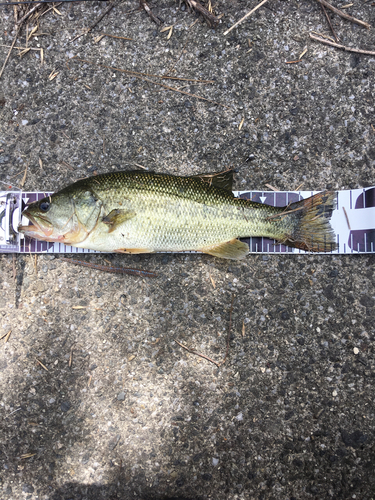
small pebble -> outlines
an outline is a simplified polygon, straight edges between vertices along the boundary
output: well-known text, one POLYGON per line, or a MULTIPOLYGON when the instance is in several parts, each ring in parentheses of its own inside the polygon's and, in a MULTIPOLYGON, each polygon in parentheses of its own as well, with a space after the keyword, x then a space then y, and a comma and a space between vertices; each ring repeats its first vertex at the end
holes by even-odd
POLYGON ((332 393, 332 396, 335 397, 336 397, 338 393, 337 392, 335 389, 332 393))
POLYGON ((71 406, 70 402, 66 401, 65 401, 61 403, 61 411, 65 412, 69 411, 69 410, 71 406))
POLYGON ((353 351, 356 356, 359 352, 359 349, 356 347, 354 347, 353 351))

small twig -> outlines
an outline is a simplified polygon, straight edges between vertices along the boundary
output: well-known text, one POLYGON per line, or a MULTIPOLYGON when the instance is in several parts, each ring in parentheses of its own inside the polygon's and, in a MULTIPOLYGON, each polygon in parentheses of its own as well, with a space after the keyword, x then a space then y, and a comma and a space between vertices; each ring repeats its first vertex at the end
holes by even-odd
POLYGON ((214 80, 210 80, 194 79, 179 77, 163 75, 152 74, 130 70, 128 70, 101 64, 97 64, 93 62, 79 58, 75 56, 68 60, 72 60, 83 62, 116 71, 122 72, 137 77, 137 75, 141 76, 148 77, 163 79, 192 82, 193 83, 202 83, 206 84, 210 83, 214 83, 214 80))
POLYGON ((219 21, 219 19, 215 16, 201 4, 195 0, 185 0, 185 2, 188 6, 189 7, 195 10, 201 14, 204 18, 209 26, 216 26, 219 21))
POLYGON ((20 457, 20 459, 25 459, 30 458, 36 455, 36 453, 25 453, 27 454, 22 454, 20 457))
MULTIPOLYGON (((137 73, 117 68, 99 64, 96 64, 90 61, 77 58, 71 58, 74 60, 91 64, 101 67, 104 67, 108 69, 126 73, 130 74, 136 78, 170 90, 202 100, 230 109, 230 107, 213 100, 190 93, 167 85, 156 82, 144 77, 138 75, 137 73)), ((167 77, 170 78, 172 77, 167 77)))
POLYGON ((317 2, 331 10, 335 13, 343 18, 368 29, 372 26, 371 25, 363 21, 357 19, 353 17, 339 9, 333 6, 325 0, 317 0, 317 2))
POLYGON ((189 41, 189 35, 187 40, 185 44, 184 45, 179 56, 175 62, 171 67, 166 73, 166 76, 173 70, 181 58, 185 49, 185 48, 189 41))
POLYGON ((209 271, 209 277, 211 281, 213 287, 215 290, 216 286, 215 281, 211 274, 211 271, 209 271))
POLYGON ((265 186, 272 190, 273 191, 278 192, 281 191, 277 188, 271 185, 272 184, 265 183, 265 186))
POLYGON ((128 37, 118 36, 110 34, 104 33, 100 33, 100 35, 107 37, 119 39, 134 41, 134 39, 128 37))
POLYGON ((196 351, 190 349, 186 346, 185 346, 175 339, 174 340, 175 342, 190 353, 198 356, 214 364, 218 367, 221 365, 207 356, 196 351))
POLYGON ((159 26, 163 23, 162 22, 157 16, 155 16, 145 0, 140 0, 140 7, 144 9, 151 19, 153 21, 159 26))
POLYGON ((116 267, 110 266, 106 266, 98 264, 94 264, 86 261, 82 261, 74 259, 71 259, 63 257, 59 257, 59 259, 68 262, 72 264, 80 265, 86 267, 116 274, 127 274, 136 276, 147 277, 155 277, 158 275, 155 273, 150 271, 133 268, 116 267))
POLYGON ((41 366, 44 370, 49 371, 47 367, 40 361, 36 358, 35 359, 41 366))
POLYGON ((234 303, 234 294, 232 293, 231 305, 230 312, 229 324, 228 328, 227 339, 227 343, 225 356, 223 360, 220 364, 220 366, 224 364, 227 358, 227 357, 229 350, 230 335, 231 331, 232 323, 233 301, 234 303))
POLYGON ((16 281, 16 257, 14 253, 12 257, 13 271, 13 280, 16 281))
POLYGON ((23 177, 20 183, 21 188, 23 188, 24 184, 25 184, 26 178, 27 173, 29 164, 27 164, 25 169, 23 177))
POLYGON ((91 31, 92 31, 94 27, 96 27, 99 22, 117 5, 114 1, 113 3, 110 3, 110 4, 107 8, 91 26, 83 31, 82 33, 73 38, 70 42, 71 43, 76 40, 82 36, 87 34, 91 31))
POLYGON ((19 25, 29 17, 38 7, 42 5, 41 3, 38 3, 28 11, 21 19, 16 22, 17 25, 19 25))
POLYGON ((198 99, 213 103, 214 104, 230 109, 230 107, 228 106, 213 100, 199 96, 195 94, 194 94, 171 87, 167 85, 156 82, 153 82, 152 80, 145 78, 141 78, 142 80, 147 81, 154 84, 167 89, 170 90, 187 95, 191 97, 194 97, 198 99))
MULTIPOLYGON (((66 162, 65 161, 61 161, 60 163, 59 161, 59 164, 67 168, 71 171, 74 171, 74 168, 66 162)), ((65 137, 67 137, 69 140, 69 136, 68 138, 64 133, 65 137)))
POLYGON ((310 32, 312 33, 324 39, 325 39, 329 40, 333 42, 334 40, 329 36, 322 33, 317 32, 313 30, 310 32))
POLYGON ((225 30, 224 35, 226 35, 231 31, 237 26, 249 17, 257 10, 269 0, 262 0, 258 5, 244 16, 226 31, 225 30))
POLYGON ((333 35, 337 43, 338 42, 340 41, 338 37, 337 36, 327 12, 323 4, 321 4, 321 7, 324 13, 330 27, 333 35))
POLYGON ((375 56, 375 51, 371 51, 353 48, 349 47, 329 41, 315 36, 310 33, 310 38, 321 43, 329 45, 346 51, 351 52, 369 55, 375 56))
POLYGON ((277 221, 282 220, 282 218, 291 213, 298 211, 303 210, 303 207, 295 208, 297 209, 287 210, 291 203, 289 203, 283 212, 277 213, 266 217, 265 219, 266 221, 270 221, 272 222, 275 218, 277 221))
MULTIPOLYGON (((56 4, 54 4, 54 6, 49 8, 43 12, 39 15, 39 18, 43 16, 49 12, 55 7, 55 8, 59 6, 67 0, 63 0, 63 1, 56 4)), ((79 0, 81 1, 83 0, 79 0)))
POLYGON ((12 411, 11 413, 6 416, 6 418, 19 411, 23 409, 21 407, 17 409, 12 411))
POLYGON ((116 2, 114 2, 110 4, 101 16, 88 28, 88 32, 90 32, 93 28, 97 26, 97 25, 112 9, 117 5, 116 2))
POLYGON ((0 80, 6 65, 10 56, 11 52, 12 51, 17 39, 18 35, 20 31, 20 27, 18 27, 14 39, 6 57, 6 58, 0 71, 0 80))
POLYGON ((4 335, 0 337, 0 341, 1 340, 6 337, 5 343, 6 342, 7 342, 11 333, 12 330, 11 330, 5 334, 4 335))
MULTIPOLYGON (((12 2, 8 2, 10 1, 4 2, 0 2, 0 6, 5 5, 5 6, 14 5, 22 6, 30 4, 34 4, 36 2, 33 0, 18 0, 20 1, 12 2)), ((86 2, 91 1, 93 0, 61 0, 60 4, 61 3, 81 2, 86 2)), ((37 2, 41 4, 56 3, 56 0, 40 0, 41 1, 37 2)), ((99 0, 102 1, 107 1, 105 0, 99 0)))
MULTIPOLYGON (((25 50, 39 51, 42 49, 38 48, 26 47, 14 46, 13 48, 24 51, 25 50)), ((8 45, 0 44, 1 47, 10 47, 12 46, 8 45)))
POLYGON ((349 230, 351 230, 351 228, 349 220, 348 215, 344 206, 342 207, 343 209, 346 220, 349 230))

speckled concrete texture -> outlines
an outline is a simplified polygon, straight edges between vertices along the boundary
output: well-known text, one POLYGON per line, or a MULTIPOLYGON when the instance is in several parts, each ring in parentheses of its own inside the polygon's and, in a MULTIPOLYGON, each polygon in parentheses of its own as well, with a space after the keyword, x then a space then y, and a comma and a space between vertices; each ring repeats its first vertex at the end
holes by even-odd
MULTIPOLYGON (((156 279, 112 275, 71 265, 53 256, 1 256, 0 337, 11 330, 8 342, 0 341, 0 496, 1 500, 118 499, 372 499, 375 491, 374 458, 374 304, 374 256, 258 255, 233 263, 202 255, 157 255, 133 256, 86 256, 90 262, 131 265, 159 272, 156 279), (182 349, 175 340, 221 362, 225 355, 232 297, 233 305, 229 352, 225 364, 219 367, 182 349)), ((143 166, 155 171, 187 175, 236 167, 236 189, 266 188, 266 182, 280 189, 346 189, 375 185, 374 57, 347 53, 310 41, 309 31, 330 34, 320 6, 314 0, 271 0, 246 22, 225 37, 223 32, 256 4, 249 1, 219 1, 214 9, 225 14, 214 31, 172 0, 149 2, 155 13, 174 29, 170 39, 140 10, 136 0, 124 0, 91 33, 70 41, 98 18, 107 6, 98 2, 64 5, 40 19, 39 36, 30 40, 29 47, 44 48, 44 65, 37 50, 18 58, 14 50, 0 82, 0 181, 19 184, 28 165, 24 190, 56 190, 83 176, 143 166), (102 65, 156 75, 166 75, 214 81, 210 84, 148 78, 223 105, 174 92, 102 65), (95 43, 101 32, 133 39, 105 38, 95 43), (297 59, 307 46, 307 52, 298 64, 285 63, 297 59)), ((374 29, 367 30, 332 15, 332 21, 344 45, 374 50, 374 29)), ((1 8, 0 59, 2 63, 15 34, 11 8, 1 8)), ((375 11, 372 3, 356 1, 347 12, 375 26, 375 11)), ((25 46, 25 28, 16 45, 25 46)))

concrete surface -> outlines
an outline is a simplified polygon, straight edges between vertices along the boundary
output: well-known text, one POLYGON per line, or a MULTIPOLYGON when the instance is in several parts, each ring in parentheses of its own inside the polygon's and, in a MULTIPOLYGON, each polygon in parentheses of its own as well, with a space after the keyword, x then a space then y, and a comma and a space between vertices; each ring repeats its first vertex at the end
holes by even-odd
MULTIPOLYGON (((52 256, 1 256, 0 336, 12 330, 9 341, 0 345, 0 499, 13 499, 323 499, 374 499, 375 485, 374 462, 374 256, 249 256, 244 262, 232 263, 201 255, 87 256, 92 262, 136 265, 160 273, 156 280, 115 276, 67 264, 52 256), (220 361, 224 358, 232 295, 233 312, 229 354, 225 364, 220 368, 183 350, 174 339, 220 361)), ((0 180, 19 184, 28 165, 25 190, 55 190, 81 177, 97 172, 137 168, 137 163, 159 172, 191 174, 237 167, 236 188, 266 188, 265 182, 282 189, 356 188, 374 185, 374 57, 347 53, 309 41, 309 30, 330 34, 320 6, 312 0, 272 0, 225 38, 223 31, 253 7, 255 1, 217 1, 215 9, 225 14, 215 31, 191 15, 172 0, 149 3, 167 26, 174 24, 172 37, 160 32, 144 12, 128 14, 139 2, 127 0, 114 9, 89 35, 69 41, 97 19, 107 5, 95 2, 59 6, 60 15, 49 13, 40 19, 39 37, 30 41, 30 47, 44 47, 44 66, 36 50, 19 58, 14 51, 0 82, 0 180), (213 85, 163 80, 165 84, 223 103, 225 107, 165 89, 113 70, 67 59, 74 56, 93 62, 153 74, 163 74, 174 66, 176 76, 214 80, 213 85), (132 41, 106 37, 94 44, 99 33, 131 37, 132 41), (285 64, 296 59, 307 45, 307 52, 299 64, 285 64)), ((344 45, 374 50, 374 33, 334 16, 332 21, 344 45)), ((14 35, 12 9, 1 8, 0 44, 10 45, 14 35)), ((375 25, 374 4, 356 1, 348 12, 375 25)), ((4 61, 8 48, 0 46, 0 61, 4 61)), ((25 46, 25 28, 19 39, 25 46)))

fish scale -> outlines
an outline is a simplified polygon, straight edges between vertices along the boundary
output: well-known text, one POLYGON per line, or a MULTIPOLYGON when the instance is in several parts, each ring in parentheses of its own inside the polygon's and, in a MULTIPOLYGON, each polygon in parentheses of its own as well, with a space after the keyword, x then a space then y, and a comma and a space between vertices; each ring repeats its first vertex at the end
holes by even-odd
MULTIPOLYGON (((108 199, 104 206, 106 214, 121 204, 122 209, 134 210, 138 216, 129 221, 126 227, 127 239, 121 238, 122 227, 112 235, 114 246, 118 248, 126 242, 125 247, 146 248, 156 251, 180 251, 201 248, 251 234, 255 236, 261 234, 276 234, 280 224, 264 222, 265 215, 277 214, 277 210, 254 202, 249 206, 247 201, 234 198, 232 194, 196 179, 178 177, 142 172, 130 174, 123 172, 93 178, 99 183, 82 181, 82 188, 87 189, 91 188, 96 196, 102 199, 108 199)), ((98 234, 91 236, 81 246, 93 245, 97 249, 100 244, 98 234)))

